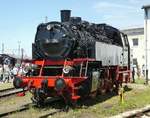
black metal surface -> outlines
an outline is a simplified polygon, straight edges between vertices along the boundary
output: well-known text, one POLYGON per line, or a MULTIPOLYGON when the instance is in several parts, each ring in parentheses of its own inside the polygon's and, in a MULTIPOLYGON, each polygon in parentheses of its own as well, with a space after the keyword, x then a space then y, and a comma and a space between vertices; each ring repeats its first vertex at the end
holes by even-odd
POLYGON ((61 10, 61 22, 68 22, 70 19, 71 14, 71 10, 61 10))
POLYGON ((70 22, 74 24, 81 23, 82 20, 81 17, 71 17, 70 20, 70 22))
POLYGON ((66 10, 65 11, 61 11, 62 21, 63 22, 51 22, 44 24, 42 24, 38 26, 34 44, 33 45, 33 58, 36 59, 52 59, 73 58, 81 58, 86 57, 91 58, 95 58, 95 44, 96 42, 100 42, 104 43, 118 46, 123 47, 123 44, 122 39, 120 34, 121 32, 117 29, 111 26, 104 24, 98 24, 90 23, 86 21, 82 21, 80 17, 70 17, 70 11, 66 10))
POLYGON ((73 40, 71 36, 69 35, 68 35, 70 31, 69 30, 66 26, 61 24, 62 23, 56 22, 51 22, 44 25, 38 27, 37 36, 36 34, 34 49, 35 52, 34 52, 37 57, 46 58, 50 58, 55 59, 64 57, 68 56, 68 55, 72 48, 73 44, 73 40))

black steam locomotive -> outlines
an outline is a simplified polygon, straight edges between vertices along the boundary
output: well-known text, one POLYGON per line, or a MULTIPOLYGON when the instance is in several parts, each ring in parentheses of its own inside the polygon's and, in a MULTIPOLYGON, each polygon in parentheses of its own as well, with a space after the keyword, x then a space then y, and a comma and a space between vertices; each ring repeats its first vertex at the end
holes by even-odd
POLYGON ((34 69, 34 73, 30 76, 19 76, 14 80, 14 84, 16 88, 23 88, 27 87, 33 95, 32 100, 36 103, 41 105, 47 97, 62 97, 65 101, 69 102, 74 103, 79 99, 86 96, 90 96, 91 94, 100 93, 113 90, 118 90, 119 86, 121 86, 123 82, 128 82, 130 78, 130 49, 128 40, 126 35, 121 32, 117 29, 113 27, 106 24, 99 24, 91 23, 84 21, 79 17, 71 17, 71 10, 61 10, 61 22, 53 22, 43 23, 38 26, 37 31, 35 38, 35 42, 32 44, 33 64, 37 65, 37 68, 34 69))
POLYGON ((118 51, 115 53, 119 53, 118 56, 122 53, 122 57, 117 58, 121 61, 113 64, 121 64, 126 63, 126 64, 130 62, 129 58, 129 44, 126 35, 122 33, 117 29, 105 24, 98 24, 90 23, 86 21, 82 21, 81 17, 70 17, 70 10, 64 10, 62 11, 61 12, 61 21, 63 22, 52 22, 41 24, 38 26, 34 44, 33 45, 33 59, 59 59, 72 58, 70 59, 77 58, 96 58, 96 60, 102 61, 101 59, 106 56, 106 53, 107 53, 111 54, 112 58, 106 57, 108 61, 107 64, 117 60, 116 59, 112 57, 116 57, 114 51, 118 51), (104 52, 106 51, 107 52, 102 54, 99 54, 101 49, 103 53, 104 52), (119 59, 123 58, 122 59, 124 58, 126 62, 122 62, 124 61, 119 59), (106 48, 108 49, 103 49, 106 48))

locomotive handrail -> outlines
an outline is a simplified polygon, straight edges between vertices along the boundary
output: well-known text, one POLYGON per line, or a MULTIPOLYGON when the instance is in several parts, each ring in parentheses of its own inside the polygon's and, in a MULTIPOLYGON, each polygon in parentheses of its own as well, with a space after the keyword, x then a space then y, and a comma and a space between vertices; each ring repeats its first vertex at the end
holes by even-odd
POLYGON ((40 70, 39 76, 42 76, 42 73, 45 62, 45 61, 44 59, 40 70))
POLYGON ((82 74, 82 73, 83 61, 80 65, 80 78, 82 74))
POLYGON ((87 75, 88 65, 88 60, 86 63, 85 75, 86 76, 87 75))

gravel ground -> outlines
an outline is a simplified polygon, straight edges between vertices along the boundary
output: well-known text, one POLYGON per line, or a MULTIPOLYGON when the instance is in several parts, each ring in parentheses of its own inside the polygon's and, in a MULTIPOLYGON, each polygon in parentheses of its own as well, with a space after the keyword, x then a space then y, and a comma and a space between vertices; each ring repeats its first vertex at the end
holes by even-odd
POLYGON ((8 111, 11 109, 13 109, 13 108, 21 106, 30 102, 31 102, 29 95, 30 96, 28 93, 27 96, 21 97, 20 97, 16 95, 14 96, 1 99, 0 100, 0 110, 1 112, 8 111))
POLYGON ((128 83, 128 87, 134 89, 136 89, 143 90, 149 87, 149 85, 139 84, 132 83, 128 83))
POLYGON ((11 83, 6 83, 0 82, 0 90, 7 89, 8 88, 12 88, 13 86, 13 84, 11 83))

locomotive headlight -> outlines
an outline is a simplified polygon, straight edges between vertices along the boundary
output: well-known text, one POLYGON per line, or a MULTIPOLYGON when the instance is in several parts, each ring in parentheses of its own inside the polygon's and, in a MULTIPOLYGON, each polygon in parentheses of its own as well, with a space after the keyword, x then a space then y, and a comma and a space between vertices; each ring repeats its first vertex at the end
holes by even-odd
POLYGON ((47 30, 51 30, 51 25, 47 25, 47 30))
POLYGON ((60 78, 56 80, 55 83, 55 88, 58 92, 59 91, 63 90, 66 86, 66 84, 63 78, 60 78))
POLYGON ((65 66, 63 69, 63 73, 68 74, 72 69, 72 67, 70 66, 65 66))
POLYGON ((63 34, 62 38, 63 36, 63 38, 67 36, 66 34, 63 34))

